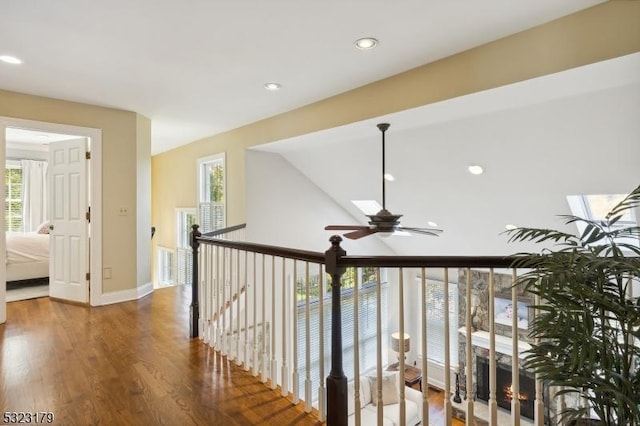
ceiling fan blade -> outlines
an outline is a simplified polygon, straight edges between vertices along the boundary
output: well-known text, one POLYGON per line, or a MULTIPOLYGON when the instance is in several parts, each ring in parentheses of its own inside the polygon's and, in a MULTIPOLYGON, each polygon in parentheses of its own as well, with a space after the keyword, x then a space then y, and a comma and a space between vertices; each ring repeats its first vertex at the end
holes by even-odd
POLYGON ((439 229, 425 228, 402 227, 401 227, 399 227, 396 229, 405 230, 411 232, 416 233, 433 236, 439 236, 439 234, 443 232, 443 231, 439 229))
POLYGON ((364 228, 351 232, 344 234, 344 237, 355 240, 375 233, 378 232, 376 229, 367 227, 364 227, 364 228))
POLYGON ((326 230, 354 230, 369 229, 369 226, 357 225, 329 225, 324 228, 326 230))

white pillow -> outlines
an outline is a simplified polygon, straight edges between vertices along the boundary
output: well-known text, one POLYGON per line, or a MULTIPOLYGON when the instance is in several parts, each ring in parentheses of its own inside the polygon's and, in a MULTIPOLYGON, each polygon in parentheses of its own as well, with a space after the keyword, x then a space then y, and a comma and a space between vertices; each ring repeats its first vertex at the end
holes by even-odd
MULTIPOLYGON (((399 395, 395 373, 390 375, 383 375, 381 380, 382 386, 382 405, 394 404, 399 402, 399 395)), ((368 378, 370 382, 372 404, 376 406, 378 402, 378 385, 376 376, 369 376, 368 378)))
POLYGON ((38 226, 37 231, 38 234, 49 234, 50 232, 50 228, 49 230, 50 222, 48 221, 46 221, 44 222, 38 226))

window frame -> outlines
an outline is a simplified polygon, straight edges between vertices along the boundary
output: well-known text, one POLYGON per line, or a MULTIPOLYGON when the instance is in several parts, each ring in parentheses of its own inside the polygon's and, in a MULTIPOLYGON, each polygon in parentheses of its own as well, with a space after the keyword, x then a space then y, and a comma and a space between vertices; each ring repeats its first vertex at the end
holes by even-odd
POLYGON ((226 227, 227 221, 227 178, 226 153, 222 152, 204 157, 198 159, 196 171, 197 175, 197 200, 198 204, 197 213, 197 220, 203 233, 226 227), (210 196, 211 192, 209 188, 207 176, 208 176, 207 169, 208 166, 216 163, 221 164, 222 168, 222 201, 212 201, 210 196), (222 219, 220 227, 213 226, 213 229, 206 229, 207 222, 202 216, 202 210, 201 206, 205 203, 215 203, 222 206, 222 219))

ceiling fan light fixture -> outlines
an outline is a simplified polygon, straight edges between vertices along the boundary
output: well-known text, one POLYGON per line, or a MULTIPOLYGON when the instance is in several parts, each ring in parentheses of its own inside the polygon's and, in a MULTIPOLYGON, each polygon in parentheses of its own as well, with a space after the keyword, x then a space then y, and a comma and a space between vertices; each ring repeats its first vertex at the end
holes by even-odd
POLYGON ((354 43, 357 49, 362 50, 369 50, 374 48, 379 44, 378 40, 372 37, 364 37, 355 41, 354 43))
POLYGON ((381 175, 382 185, 382 206, 372 200, 352 200, 352 203, 358 207, 369 218, 368 225, 328 225, 323 229, 328 230, 350 231, 343 234, 344 237, 355 240, 374 234, 384 238, 396 235, 410 236, 412 234, 419 234, 433 236, 438 236, 443 230, 432 228, 421 228, 401 226, 400 222, 401 214, 394 214, 387 210, 385 201, 386 199, 385 193, 386 181, 389 180, 390 175, 386 173, 385 164, 385 133, 391 125, 388 123, 380 123, 376 125, 381 132, 382 140, 382 171, 381 175))
POLYGON ((476 175, 480 175, 484 173, 484 169, 482 166, 475 164, 473 164, 468 166, 468 170, 471 174, 476 175))

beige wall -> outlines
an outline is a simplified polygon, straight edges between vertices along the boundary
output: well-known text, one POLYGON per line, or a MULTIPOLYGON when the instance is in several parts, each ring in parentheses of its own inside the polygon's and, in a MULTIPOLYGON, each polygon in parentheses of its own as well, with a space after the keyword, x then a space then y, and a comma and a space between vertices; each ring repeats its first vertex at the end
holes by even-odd
MULTIPOLYGON (((138 155, 137 150, 138 143, 149 146, 150 142, 150 124, 149 120, 133 112, 124 111, 4 91, 0 91, 0 116, 102 129, 102 188, 103 192, 102 237, 103 267, 112 267, 112 278, 103 281, 103 293, 136 288, 142 281, 137 272, 138 249, 136 235, 138 199, 136 194, 145 190, 137 180, 138 155), (118 212, 120 206, 129 207, 129 216, 120 216, 118 212)), ((142 247, 141 257, 149 264, 149 248, 142 247)), ((146 282, 150 282, 151 278, 148 271, 146 282)), ((149 194, 149 186, 145 191, 149 194)), ((147 207, 146 215, 150 215, 147 207)))
POLYGON ((152 157, 152 223, 158 227, 157 239, 153 243, 175 248, 175 207, 196 207, 196 177, 195 166, 197 158, 220 152, 227 153, 228 226, 245 222, 244 153, 248 147, 367 119, 552 73, 640 51, 640 1, 612 1, 520 33, 333 97, 290 112, 221 134, 209 137, 152 157))

